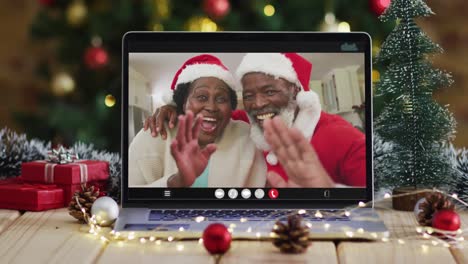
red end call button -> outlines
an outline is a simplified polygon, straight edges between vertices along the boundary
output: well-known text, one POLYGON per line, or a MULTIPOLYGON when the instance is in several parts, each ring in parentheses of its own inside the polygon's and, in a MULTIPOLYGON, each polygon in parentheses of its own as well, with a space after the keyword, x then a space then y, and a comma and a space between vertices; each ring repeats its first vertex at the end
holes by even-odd
POLYGON ((271 189, 268 191, 268 195, 270 199, 277 199, 279 195, 279 193, 277 189, 271 189))

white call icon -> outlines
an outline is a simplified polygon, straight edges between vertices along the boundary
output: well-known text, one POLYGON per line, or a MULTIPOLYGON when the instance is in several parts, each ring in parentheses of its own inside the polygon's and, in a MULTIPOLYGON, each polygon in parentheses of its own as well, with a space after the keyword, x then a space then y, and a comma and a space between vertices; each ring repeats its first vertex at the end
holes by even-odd
POLYGON ((238 194, 238 191, 235 189, 230 189, 228 192, 228 196, 232 199, 233 199, 237 198, 238 194))

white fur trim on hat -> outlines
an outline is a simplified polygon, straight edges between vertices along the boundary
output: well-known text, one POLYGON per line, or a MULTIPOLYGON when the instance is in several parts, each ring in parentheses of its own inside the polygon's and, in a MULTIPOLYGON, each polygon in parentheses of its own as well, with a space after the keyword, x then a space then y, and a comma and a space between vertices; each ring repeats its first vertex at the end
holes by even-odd
POLYGON ((293 83, 299 87, 303 90, 303 88, 294 69, 291 61, 284 55, 280 53, 247 53, 243 58, 241 62, 236 71, 236 76, 240 81, 246 73, 259 72, 264 73, 272 76, 277 77, 283 78, 293 83))
POLYGON ((227 70, 217 65, 211 64, 193 64, 188 66, 182 71, 178 77, 176 85, 183 83, 191 82, 201 77, 215 77, 220 79, 224 81, 231 89, 236 90, 236 83, 231 73, 227 70))

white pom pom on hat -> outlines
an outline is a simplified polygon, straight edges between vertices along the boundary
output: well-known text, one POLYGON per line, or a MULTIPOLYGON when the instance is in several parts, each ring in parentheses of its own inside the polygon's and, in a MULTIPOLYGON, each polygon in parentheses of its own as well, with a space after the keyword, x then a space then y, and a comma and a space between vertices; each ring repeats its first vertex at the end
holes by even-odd
POLYGON ((320 100, 318 94, 313 91, 301 91, 297 94, 296 99, 297 103, 300 109, 301 108, 302 109, 314 107, 318 105, 320 106, 321 105, 320 100))

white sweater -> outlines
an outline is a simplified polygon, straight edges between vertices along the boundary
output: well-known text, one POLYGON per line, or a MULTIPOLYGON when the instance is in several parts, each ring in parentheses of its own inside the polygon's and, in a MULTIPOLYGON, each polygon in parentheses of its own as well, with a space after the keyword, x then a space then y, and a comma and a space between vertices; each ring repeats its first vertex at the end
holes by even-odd
MULTIPOLYGON (((266 181, 266 166, 262 152, 258 150, 249 135, 249 125, 241 121, 230 120, 224 131, 223 135, 215 142, 217 149, 211 156, 209 164, 208 187, 265 187, 266 181)), ((167 187, 167 181, 171 175, 175 174, 178 170, 177 166, 170 152, 170 145, 176 134, 176 128, 171 129, 165 128, 169 135, 165 141, 161 137, 153 138, 149 130, 145 131, 141 130, 135 137, 129 147, 129 187, 167 187)))

